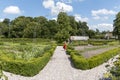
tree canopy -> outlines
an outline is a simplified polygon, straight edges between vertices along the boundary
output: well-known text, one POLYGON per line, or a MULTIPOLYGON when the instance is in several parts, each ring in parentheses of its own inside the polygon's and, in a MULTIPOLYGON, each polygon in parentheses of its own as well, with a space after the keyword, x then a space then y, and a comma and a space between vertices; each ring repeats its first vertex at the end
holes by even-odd
POLYGON ((60 12, 58 15, 57 20, 49 20, 45 17, 44 16, 32 17, 20 16, 16 18, 13 20, 11 20, 7 18, 5 18, 3 22, 0 22, 0 37, 11 38, 44 38, 55 39, 59 42, 62 42, 66 40, 71 36, 76 36, 74 35, 83 36, 92 36, 93 33, 94 35, 94 31, 89 31, 89 27, 87 26, 87 22, 80 22, 82 21, 77 22, 74 17, 75 16, 71 16, 64 12, 60 12))
POLYGON ((113 28, 114 26, 113 34, 116 36, 118 36, 119 42, 120 40, 120 12, 116 15, 116 19, 114 21, 113 28))

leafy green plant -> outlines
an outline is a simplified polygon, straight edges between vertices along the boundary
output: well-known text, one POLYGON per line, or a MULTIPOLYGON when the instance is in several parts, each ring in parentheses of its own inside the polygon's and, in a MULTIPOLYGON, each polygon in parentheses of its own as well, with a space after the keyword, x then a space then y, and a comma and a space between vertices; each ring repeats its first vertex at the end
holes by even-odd
POLYGON ((0 57, 0 61, 2 61, 3 65, 3 70, 13 73, 18 74, 25 76, 33 76, 39 73, 39 71, 43 69, 43 68, 47 63, 52 55, 55 48, 55 46, 53 47, 49 50, 44 53, 43 56, 40 56, 36 58, 35 57, 30 59, 31 60, 18 59, 14 60, 14 59, 9 57, 5 55, 1 55, 0 57))
POLYGON ((0 45, 4 45, 4 43, 2 42, 0 42, 0 45))
POLYGON ((2 69, 2 62, 0 62, 0 80, 8 80, 8 77, 3 74, 2 69))
POLYGON ((73 63, 76 68, 83 69, 90 69, 95 67, 107 61, 114 56, 118 54, 119 54, 120 48, 117 48, 110 50, 103 53, 97 55, 90 58, 86 59, 80 55, 77 55, 75 51, 71 50, 68 51, 71 57, 73 63))

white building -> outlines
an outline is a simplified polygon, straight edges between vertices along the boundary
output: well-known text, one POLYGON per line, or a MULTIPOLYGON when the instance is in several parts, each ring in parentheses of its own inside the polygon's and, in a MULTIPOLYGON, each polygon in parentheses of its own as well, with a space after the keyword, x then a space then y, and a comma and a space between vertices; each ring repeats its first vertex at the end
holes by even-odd
POLYGON ((90 38, 87 36, 71 36, 70 39, 73 40, 88 40, 90 38))

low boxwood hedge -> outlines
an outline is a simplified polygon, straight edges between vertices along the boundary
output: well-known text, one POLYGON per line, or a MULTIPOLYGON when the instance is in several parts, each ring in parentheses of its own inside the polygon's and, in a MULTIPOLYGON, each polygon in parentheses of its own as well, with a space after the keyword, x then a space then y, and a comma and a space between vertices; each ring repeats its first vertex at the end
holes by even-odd
POLYGON ((105 52, 97 55, 90 58, 84 58, 84 57, 80 55, 76 55, 75 51, 73 50, 70 51, 69 49, 69 53, 71 57, 71 59, 73 63, 75 68, 86 70, 84 69, 90 69, 95 67, 107 61, 114 56, 120 53, 120 47, 118 48, 116 48, 105 52))
POLYGON ((6 56, 7 55, 0 55, 0 61, 2 62, 3 70, 16 74, 22 75, 25 76, 33 76, 39 73, 41 69, 42 70, 43 69, 46 64, 47 64, 50 59, 50 58, 54 52, 53 52, 55 48, 55 45, 54 48, 53 48, 45 53, 44 54, 43 56, 36 58, 32 58, 32 59, 28 61, 22 60, 15 60, 6 56))
POLYGON ((107 45, 109 42, 113 42, 113 40, 89 40, 88 43, 95 46, 103 45, 107 45))

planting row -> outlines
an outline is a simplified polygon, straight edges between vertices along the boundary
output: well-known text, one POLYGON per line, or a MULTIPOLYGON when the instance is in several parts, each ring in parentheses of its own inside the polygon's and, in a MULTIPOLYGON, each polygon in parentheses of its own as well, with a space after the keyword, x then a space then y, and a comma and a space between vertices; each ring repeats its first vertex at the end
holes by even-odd
POLYGON ((90 40, 86 41, 72 41, 71 44, 73 46, 86 45, 90 44, 93 45, 97 46, 100 45, 108 45, 106 44, 110 45, 114 45, 118 44, 118 42, 114 40, 90 40))
POLYGON ((111 50, 105 52, 97 55, 90 58, 87 58, 87 59, 80 55, 79 54, 79 53, 72 48, 68 47, 67 52, 69 54, 70 54, 72 61, 75 67, 79 69, 83 69, 84 70, 93 68, 107 61, 114 56, 120 53, 120 46, 119 48, 115 48, 111 50))

